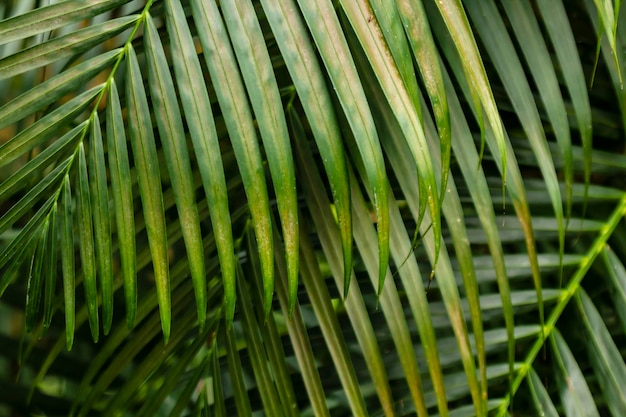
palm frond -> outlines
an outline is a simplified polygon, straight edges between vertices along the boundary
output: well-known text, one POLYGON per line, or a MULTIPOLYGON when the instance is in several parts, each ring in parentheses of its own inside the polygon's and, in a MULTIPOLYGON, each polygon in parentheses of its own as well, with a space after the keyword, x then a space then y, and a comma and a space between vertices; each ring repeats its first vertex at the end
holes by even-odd
POLYGON ((625 213, 623 132, 626 106, 620 52, 626 39, 620 2, 585 0, 584 4, 537 0, 530 5, 518 0, 394 2, 371 1, 66 1, 45 5, 8 2, 0 8, 0 359, 0 413, 63 415, 248 415, 383 416, 581 415, 626 415, 624 352, 618 347, 626 325, 625 213))

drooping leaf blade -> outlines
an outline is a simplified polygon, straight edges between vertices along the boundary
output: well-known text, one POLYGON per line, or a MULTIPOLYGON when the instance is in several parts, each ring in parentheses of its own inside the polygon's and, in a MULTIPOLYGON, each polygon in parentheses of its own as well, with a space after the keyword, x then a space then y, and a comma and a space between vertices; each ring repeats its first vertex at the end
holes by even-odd
POLYGON ((59 237, 63 285, 63 292, 65 319, 65 324, 66 350, 71 350, 73 344, 75 327, 75 255, 73 225, 73 211, 70 180, 69 175, 65 175, 60 196, 59 225, 60 239, 59 237))
POLYGON ((204 56, 217 96, 242 178, 259 250, 264 283, 264 305, 268 313, 273 295, 273 257, 272 230, 267 189, 263 174, 264 170, 251 111, 247 103, 248 101, 228 35, 217 6, 212 2, 205 2, 198 0, 191 0, 192 13, 202 47, 204 56))
POLYGON ((154 111, 157 115, 156 120, 164 152, 166 162, 180 220, 192 278, 194 285, 198 318, 201 328, 203 328, 206 320, 207 301, 206 290, 206 275, 199 215, 197 209, 190 160, 184 133, 182 120, 177 103, 177 96, 157 29, 149 14, 146 19, 146 42, 149 82, 154 111))
POLYGON ((168 249, 163 202, 161 179, 158 165, 153 162, 158 161, 150 114, 142 77, 142 73, 134 50, 131 45, 128 50, 128 61, 126 95, 128 104, 129 120, 128 128, 133 152, 133 157, 137 171, 138 182, 154 270, 156 287, 159 299, 159 309, 161 317, 161 325, 165 340, 169 340, 171 321, 171 308, 168 257, 168 249))
MULTIPOLYGON (((604 35, 608 41, 613 58, 617 75, 621 89, 623 89, 623 85, 620 62, 618 55, 618 49, 616 43, 617 17, 619 10, 614 10, 613 1, 609 0, 593 0, 598 13, 598 19, 600 23, 600 29, 604 30, 604 35)), ((601 32, 599 34, 600 39, 602 36, 601 32)), ((617 3, 619 9, 619 0, 617 3)), ((597 41, 600 43, 601 39, 597 41)))
MULTIPOLYGON (((476 175, 482 171, 476 169, 482 155, 477 155, 476 151, 470 148, 472 144, 467 141, 458 140, 453 142, 455 156, 462 167, 462 173, 466 180, 480 218, 481 224, 490 237, 488 241, 493 256, 499 288, 503 303, 506 307, 507 327, 508 331, 512 333, 513 321, 513 313, 510 307, 510 301, 505 300, 510 297, 510 291, 507 279, 507 274, 502 255, 502 244, 500 240, 493 205, 501 201, 490 194, 484 175, 476 175)), ((505 185, 506 190, 511 198, 524 233, 533 279, 536 283, 540 283, 540 275, 535 238, 526 191, 518 163, 508 136, 504 133, 506 158, 508 162, 506 167, 502 165, 502 161, 497 157, 499 146, 493 130, 485 128, 483 135, 486 143, 494 156, 494 160, 503 177, 508 178, 505 185)), ((429 15, 445 55, 467 99, 471 101, 472 95, 471 88, 467 83, 471 80, 466 80, 465 74, 461 69, 463 65, 454 45, 453 39, 446 35, 442 22, 435 18, 434 10, 430 9, 429 15)), ((452 116, 456 115, 461 136, 470 132, 464 119, 461 107, 459 103, 455 107, 459 110, 453 111, 452 116)), ((514 342, 510 337, 509 348, 509 367, 513 366, 514 342)), ((480 110, 474 109, 474 117, 480 121, 482 117, 480 110)), ((460 101, 451 95, 449 99, 449 103, 460 101)), ((448 86, 452 85, 448 80, 448 86)))
POLYGON ((563 173, 565 184, 565 216, 568 223, 571 215, 573 179, 573 166, 572 143, 569 131, 569 123, 564 102, 561 94, 559 85, 552 61, 544 41, 534 13, 524 4, 518 0, 507 0, 502 3, 511 23, 514 32, 517 39, 517 43, 521 49, 543 102, 545 110, 553 128, 556 139, 560 149, 563 162, 563 173))
MULTIPOLYGON (((252 415, 252 411, 248 394, 242 372, 243 368, 241 362, 239 351, 237 347, 237 341, 234 335, 233 327, 229 327, 228 329, 220 328, 218 340, 225 339, 226 356, 229 373, 231 380, 231 387, 234 397, 237 413, 239 417, 249 416, 252 415)), ((220 372, 220 369, 216 367, 212 372, 220 372)))
POLYGON ((80 143, 78 149, 78 183, 76 209, 79 237, 79 249, 84 290, 85 294, 85 299, 88 309, 89 325, 94 342, 97 342, 99 338, 99 324, 98 301, 96 262, 94 235, 91 199, 91 194, 89 186, 89 179, 87 167, 86 157, 83 144, 80 143))
POLYGON ((378 293, 382 289, 389 259, 389 222, 387 202, 387 187, 384 161, 373 119, 367 105, 367 100, 364 93, 346 41, 332 3, 328 0, 324 0, 315 2, 298 0, 298 4, 308 26, 336 92, 358 146, 359 154, 365 165, 369 185, 373 191, 378 233, 379 278, 378 293))
POLYGON ((500 114, 491 89, 491 84, 488 79, 474 36, 462 4, 460 0, 447 0, 435 2, 460 57, 460 63, 468 81, 475 112, 482 132, 483 109, 491 126, 500 156, 501 170, 503 177, 503 183, 506 183, 507 163, 506 141, 500 114))
POLYGON ((422 79, 427 90, 433 110, 438 131, 440 146, 441 173, 440 190, 440 201, 446 194, 446 188, 450 167, 451 145, 451 137, 450 118, 444 81, 440 66, 439 57, 425 11, 421 2, 414 2, 403 0, 396 0, 396 6, 400 15, 415 58, 418 64, 422 79))
MULTIPOLYGON (((325 257, 328 261, 337 288, 341 288, 342 283, 341 257, 342 251, 339 245, 340 233, 332 215, 329 202, 310 150, 308 148, 303 126, 293 113, 290 118, 294 135, 294 147, 297 155, 299 181, 303 188, 310 214, 313 219, 325 257)), ((387 374, 371 321, 370 321, 366 305, 358 282, 352 282, 344 301, 344 306, 355 332, 356 337, 365 357, 368 357, 367 366, 377 391, 378 397, 387 416, 393 414, 393 400, 387 374)))
MULTIPOLYGON (((398 122, 402 131, 407 139, 411 153, 415 159, 423 191, 421 202, 426 200, 432 221, 432 226, 437 255, 441 242, 441 231, 440 198, 437 194, 438 187, 430 153, 426 144, 423 128, 416 109, 416 104, 412 102, 394 64, 389 58, 389 53, 385 42, 382 42, 382 36, 379 28, 375 25, 370 25, 366 16, 370 14, 369 5, 364 1, 343 1, 342 4, 356 36, 347 38, 351 40, 356 38, 363 48, 365 55, 371 64, 373 71, 398 122)), ((436 255, 434 266, 436 266, 438 257, 436 255)), ((354 49, 354 41, 352 45, 354 49)))
POLYGON ((269 367, 269 363, 264 344, 264 339, 261 338, 259 327, 264 325, 259 323, 253 309, 253 303, 241 265, 237 265, 237 292, 240 303, 241 324, 243 329, 243 335, 246 343, 247 353, 250 361, 265 413, 268 415, 284 415, 278 396, 276 385, 269 367))
MULTIPOLYGON (((559 227, 559 254, 564 253, 564 244, 565 226, 563 220, 563 210, 560 189, 553 162, 548 149, 545 135, 530 88, 523 73, 521 64, 515 55, 515 51, 495 4, 491 1, 485 1, 467 6, 470 13, 476 20, 485 23, 477 26, 477 30, 484 42, 488 51, 494 60, 494 64, 503 81, 513 105, 532 146, 551 199, 552 205, 559 227), (497 32, 497 36, 492 35, 497 32)), ((541 303, 541 291, 542 285, 540 280, 535 279, 535 286, 540 301, 540 323, 544 321, 541 303)))
MULTIPOLYGON (((494 270, 503 306, 503 311, 508 337, 508 357, 510 376, 512 378, 515 356, 514 319, 514 314, 511 302, 510 288, 500 234, 489 187, 482 168, 476 169, 479 163, 479 156, 473 144, 463 140, 455 140, 452 144, 454 153, 471 196, 483 229, 487 236, 487 243, 489 247, 494 270)), ((461 106, 457 97, 453 92, 450 80, 445 73, 446 84, 448 89, 451 117, 451 125, 453 136, 457 138, 468 137, 471 133, 462 113, 461 106)), ((516 165, 512 161, 509 165, 510 170, 516 165)), ((448 222, 454 223, 453 219, 449 217, 448 222)), ((510 187, 516 181, 509 181, 510 187)), ((515 175, 509 175, 509 178, 515 178, 515 175)), ((475 255, 471 259, 475 263, 475 255)))
POLYGON ((235 2, 225 2, 220 5, 237 60, 256 119, 268 164, 276 197, 283 235, 289 280, 289 296, 291 308, 295 305, 298 285, 298 233, 297 202, 295 176, 290 142, 277 83, 270 58, 252 2, 248 0, 235 2))
MULTIPOLYGON (((299 303, 296 303, 290 319, 286 321, 287 330, 295 356, 297 360, 301 370, 304 383, 311 406, 315 416, 326 417, 331 417, 327 405, 327 399, 324 392, 319 371, 317 367, 313 351, 303 318, 303 314, 299 303)), ((284 255, 276 231, 274 235, 274 240, 276 267, 276 290, 281 308, 285 316, 289 315, 288 282, 284 255)))
POLYGON ((312 247, 303 228, 302 238, 300 247, 302 259, 301 268, 302 280, 306 288, 322 332, 346 396, 348 404, 353 415, 366 416, 367 412, 362 393, 359 386, 354 365, 352 361, 337 317, 334 311, 328 291, 321 278, 318 264, 312 247))
POLYGON ((97 273, 99 277, 101 291, 102 323, 104 335, 108 335, 112 325, 113 317, 113 263, 109 206, 109 198, 105 160, 100 123, 96 113, 91 122, 90 146, 89 151, 89 174, 91 198, 93 210, 93 216, 95 251, 97 263, 97 273))
POLYGON ((172 44, 173 62, 178 90, 189 130, 209 207, 211 222, 215 236, 221 267, 224 290, 225 315, 228 322, 232 322, 235 309, 235 265, 234 248, 228 204, 228 194, 221 155, 210 102, 197 53, 181 4, 178 0, 166 1, 167 22, 172 44))
MULTIPOLYGON (((342 146, 341 135, 333 109, 332 101, 312 42, 302 19, 293 0, 277 2, 264 0, 261 3, 274 33, 280 50, 290 74, 317 144, 330 184, 337 213, 341 234, 344 262, 344 296, 346 296, 349 287, 352 265, 352 222, 350 208, 349 182, 345 170, 345 154, 342 146)), ((294 112, 289 111, 291 117, 294 112)))
MULTIPOLYGON (((298 407, 294 385, 291 379, 289 370, 287 369, 288 357, 285 352, 278 328, 279 324, 274 315, 264 318, 264 312, 262 307, 251 300, 263 298, 262 279, 258 257, 258 252, 254 246, 253 239, 247 239, 250 256, 250 267, 246 270, 250 303, 255 309, 257 323, 264 323, 258 327, 267 357, 267 361, 273 376, 279 403, 283 415, 287 417, 296 417, 298 407)), ((275 259, 279 259, 277 251, 283 245, 280 240, 276 221, 273 221, 274 231, 274 241, 275 259)), ((281 261, 276 261, 276 272, 282 266, 282 272, 286 273, 286 257, 281 261), (283 264, 279 267, 279 262, 283 264)), ((290 301, 287 296, 287 318, 291 317, 294 310, 290 311, 290 301)), ((241 303, 247 303, 245 299, 241 296, 241 303)), ((279 279, 277 275, 275 282, 279 279)), ((289 284, 287 279, 287 289, 289 284)))
POLYGON ((31 259, 27 283, 26 293, 25 312, 24 318, 26 331, 30 333, 34 328, 39 316, 38 314, 41 309, 41 297, 44 285, 43 270, 44 254, 46 250, 46 244, 49 227, 49 220, 46 218, 42 227, 37 233, 37 242, 31 259))
POLYGON ((47 236, 44 266, 44 294, 43 317, 43 324, 44 332, 48 329, 51 323, 55 307, 54 303, 56 292, 56 286, 58 266, 57 264, 58 250, 58 204, 52 206, 49 218, 49 228, 47 236))
POLYGON ((109 92, 109 101, 106 112, 108 163, 111 182, 111 188, 114 206, 116 228, 124 287, 127 327, 132 328, 134 324, 137 306, 137 278, 135 228, 132 183, 124 122, 116 83, 112 80, 109 92))
POLYGON ((583 174, 585 185, 584 198, 586 202, 591 175, 592 153, 592 117, 585 76, 572 30, 563 3, 547 0, 540 0, 536 3, 543 18, 544 26, 552 42, 553 48, 559 63, 559 67, 571 99, 571 103, 574 109, 583 148, 583 174))
POLYGON ((409 42, 407 38, 405 23, 402 18, 402 7, 406 5, 399 2, 389 2, 382 0, 371 0, 370 3, 374 14, 367 17, 368 22, 373 25, 378 24, 383 34, 394 62, 399 72, 411 100, 416 106, 416 110, 421 121, 421 107, 417 105, 420 95, 419 88, 409 42))

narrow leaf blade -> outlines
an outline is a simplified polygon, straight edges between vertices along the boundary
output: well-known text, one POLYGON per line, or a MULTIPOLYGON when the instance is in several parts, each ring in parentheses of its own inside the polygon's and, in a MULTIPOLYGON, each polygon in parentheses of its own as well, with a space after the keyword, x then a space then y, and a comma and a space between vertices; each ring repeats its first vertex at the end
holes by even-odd
POLYGON ((211 222, 215 236, 221 268, 224 293, 225 315, 228 323, 232 322, 234 316, 236 295, 235 290, 235 263, 234 248, 228 202, 228 193, 221 154, 210 102, 202 71, 190 30, 187 24, 183 9, 179 0, 166 1, 167 22, 172 44, 173 63, 178 89, 189 130, 209 207, 211 222))
POLYGON ((267 314, 271 306, 273 295, 273 271, 274 267, 271 217, 266 183, 263 174, 264 170, 254 124, 243 84, 224 24, 217 6, 212 2, 192 0, 192 14, 196 24, 205 59, 222 112, 242 178, 259 250, 264 286, 264 303, 267 314))
POLYGON ((116 222, 123 279, 126 308, 126 320, 128 328, 132 328, 135 320, 137 305, 137 277, 134 209, 133 202, 132 183, 123 117, 117 87, 113 80, 109 92, 109 102, 106 113, 108 159, 116 222))
POLYGON ((176 95, 165 55, 156 26, 148 14, 146 21, 146 40, 149 83, 158 128, 181 225, 195 293, 198 318, 200 329, 204 328, 207 308, 206 275, 200 222, 195 199, 195 190, 181 116, 178 107, 176 95))
MULTIPOLYGON (((350 208, 349 178, 345 173, 345 155, 342 145, 341 135, 333 108, 332 101, 312 42, 309 37, 308 32, 293 0, 277 2, 264 0, 262 4, 266 15, 274 33, 280 50, 301 102, 319 150, 327 174, 337 213, 341 234, 344 262, 344 298, 349 288, 352 265, 352 222, 350 208)), ((289 114, 291 123, 294 112, 290 109, 289 114)))
POLYGON ((125 3, 125 0, 94 0, 87 2, 83 0, 73 0, 50 4, 48 6, 37 8, 31 11, 0 22, 0 44, 8 43, 16 40, 25 39, 31 36, 44 32, 51 31, 57 28, 89 18, 116 7, 121 4, 125 3))
POLYGON ((44 305, 43 324, 44 332, 49 328, 54 311, 54 300, 56 293, 57 269, 58 243, 58 206, 56 203, 52 208, 49 219, 49 229, 46 238, 46 258, 44 264, 44 305))
POLYGON ((298 0, 298 4, 308 26, 336 92, 358 146, 358 150, 367 172, 366 176, 374 197, 373 201, 376 212, 378 235, 379 279, 378 292, 382 289, 389 260, 389 221, 386 177, 384 160, 374 122, 349 49, 332 3, 328 0, 314 2, 298 0))
POLYGON ((88 308, 89 324, 93 340, 97 343, 99 336, 98 295, 96 277, 96 266, 93 224, 91 198, 86 158, 83 144, 81 143, 78 150, 78 183, 76 211, 78 224, 80 257, 83 277, 83 283, 86 303, 88 308))
POLYGON ((299 237, 298 230, 297 203, 295 176, 290 142, 280 96, 272 64, 252 1, 246 0, 235 2, 224 2, 221 7, 250 101, 256 117, 275 192, 282 228, 288 272, 290 305, 292 310, 296 300, 298 284, 298 241, 299 237))
POLYGON ((127 94, 129 118, 129 131, 135 164, 137 168, 138 181, 155 276, 155 282, 158 296, 162 330, 166 343, 169 338, 171 325, 171 309, 167 239, 161 180, 158 164, 154 161, 158 161, 152 128, 150 112, 143 84, 142 76, 134 49, 130 46, 128 54, 128 61, 127 94))
POLYGON ((60 240, 61 259, 63 286, 63 290, 65 321, 66 347, 69 352, 73 344, 75 327, 75 248, 74 250, 73 216, 71 190, 69 176, 65 174, 60 200, 60 213, 59 218, 60 240))
POLYGON ((85 51, 120 33, 136 23, 138 16, 129 15, 109 20, 53 39, 4 58, 0 60, 0 80, 5 79, 65 58, 69 58, 85 51))
POLYGON ((99 119, 97 113, 92 120, 91 130, 89 159, 90 187, 93 211, 95 250, 97 264, 97 272, 100 281, 102 310, 103 332, 106 336, 111 329, 113 317, 113 272, 112 267, 113 263, 111 237, 108 187, 103 144, 99 119))

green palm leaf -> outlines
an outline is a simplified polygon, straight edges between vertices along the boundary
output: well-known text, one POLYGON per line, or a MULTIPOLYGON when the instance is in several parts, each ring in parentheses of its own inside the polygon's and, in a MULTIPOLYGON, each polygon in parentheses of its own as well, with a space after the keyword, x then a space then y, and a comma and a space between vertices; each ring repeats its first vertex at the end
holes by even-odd
POLYGON ((538 0, 528 4, 515 0, 377 1, 167 0, 163 2, 65 0, 41 7, 38 2, 4 2, 0 8, 0 379, 0 414, 185 416, 190 415, 355 416, 620 415, 626 413, 622 390, 626 380, 625 354, 620 348, 626 321, 624 111, 622 43, 626 40, 621 2, 585 0, 585 4, 538 0))

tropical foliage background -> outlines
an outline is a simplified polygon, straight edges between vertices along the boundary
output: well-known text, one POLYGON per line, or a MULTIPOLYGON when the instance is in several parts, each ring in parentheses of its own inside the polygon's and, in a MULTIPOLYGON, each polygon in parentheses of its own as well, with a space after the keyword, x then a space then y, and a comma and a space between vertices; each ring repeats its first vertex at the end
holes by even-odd
POLYGON ((626 301, 625 93, 623 85, 625 17, 619 1, 493 0, 269 0, 59 1, 11 0, 0 3, 0 415, 15 416, 250 416, 390 416, 399 415, 624 416, 626 301))

